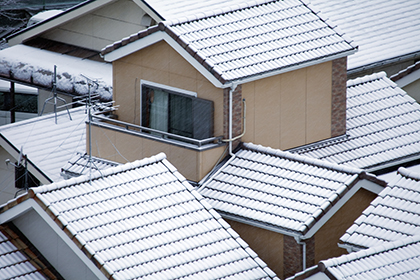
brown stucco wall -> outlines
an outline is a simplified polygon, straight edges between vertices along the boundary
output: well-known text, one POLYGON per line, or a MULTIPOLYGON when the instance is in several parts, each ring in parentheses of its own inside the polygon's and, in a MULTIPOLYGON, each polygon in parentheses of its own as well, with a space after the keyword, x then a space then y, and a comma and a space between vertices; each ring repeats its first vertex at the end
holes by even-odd
POLYGON ((345 134, 346 132, 346 108, 347 72, 347 57, 337 59, 332 62, 332 109, 331 107, 332 115, 331 136, 334 137, 345 134))
POLYGON ((271 269, 280 277, 283 279, 283 235, 279 233, 274 232, 252 226, 238 222, 226 219, 226 220, 231 226, 241 237, 258 255, 268 266, 271 269))
POLYGON ((242 86, 242 97, 246 99, 247 108, 246 117, 246 133, 242 141, 255 143, 283 150, 331 137, 331 107, 332 99, 331 95, 332 81, 332 61, 320 64, 247 83, 242 86))
POLYGON ((339 239, 345 232, 362 213, 370 204, 373 199, 377 196, 376 194, 361 188, 353 196, 319 229, 315 235, 315 263, 330 258, 339 256, 348 252, 347 251, 337 246, 339 239))

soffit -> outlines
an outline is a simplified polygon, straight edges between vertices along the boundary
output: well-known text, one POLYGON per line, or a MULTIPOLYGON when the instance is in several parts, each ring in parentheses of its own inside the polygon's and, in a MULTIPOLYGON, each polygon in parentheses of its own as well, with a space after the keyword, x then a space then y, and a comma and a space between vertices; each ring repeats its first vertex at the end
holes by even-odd
POLYGON ((383 72, 347 81, 347 128, 346 137, 325 141, 304 146, 291 150, 292 152, 337 163, 364 169, 379 169, 386 164, 417 157, 420 153, 420 105, 388 78, 383 72))
POLYGON ((219 169, 217 173, 201 186, 200 192, 214 208, 223 213, 241 218, 244 221, 248 220, 258 224, 265 225, 284 231, 296 236, 304 234, 346 194, 358 180, 362 170, 342 166, 322 161, 247 143, 242 149, 235 153, 234 158, 219 169))
POLYGON ((117 279, 130 279, 149 276, 159 279, 190 277, 197 277, 201 279, 231 277, 254 279, 278 279, 246 244, 177 171, 166 159, 164 153, 157 156, 96 172, 89 176, 82 176, 58 183, 39 187, 29 191, 45 206, 46 210, 63 228, 85 253, 90 258, 110 277, 117 279))

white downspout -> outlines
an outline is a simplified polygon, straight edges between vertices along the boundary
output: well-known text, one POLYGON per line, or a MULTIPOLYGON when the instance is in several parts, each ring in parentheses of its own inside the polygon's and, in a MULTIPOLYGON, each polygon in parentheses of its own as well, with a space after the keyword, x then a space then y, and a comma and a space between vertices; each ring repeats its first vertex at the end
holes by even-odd
POLYGON ((306 242, 303 241, 299 238, 297 238, 295 237, 296 242, 300 245, 302 245, 302 270, 305 270, 306 268, 306 242))

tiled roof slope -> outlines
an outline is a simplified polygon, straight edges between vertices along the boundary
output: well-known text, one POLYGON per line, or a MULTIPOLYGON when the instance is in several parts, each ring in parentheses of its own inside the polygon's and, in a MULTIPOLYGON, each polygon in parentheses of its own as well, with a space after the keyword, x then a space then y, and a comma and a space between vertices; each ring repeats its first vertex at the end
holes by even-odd
POLYGON ((359 67, 367 66, 403 56, 417 53, 417 58, 420 47, 417 43, 420 39, 420 19, 418 15, 420 12, 420 2, 416 0, 395 0, 391 1, 375 0, 366 1, 362 0, 311 0, 311 3, 316 7, 321 10, 323 15, 334 22, 347 34, 352 38, 359 47, 359 51, 355 55, 349 56, 348 63, 348 68, 350 71, 359 67))
POLYGON ((329 280, 327 279, 336 280, 383 279, 405 280, 412 279, 420 279, 420 234, 400 240, 384 244, 380 246, 367 249, 320 262, 317 267, 313 267, 290 278, 288 280, 318 279, 329 280))
POLYGON ((229 82, 277 71, 289 71, 293 67, 344 56, 357 49, 350 40, 345 38, 335 25, 322 19, 306 4, 299 0, 270 1, 266 0, 248 7, 244 5, 237 7, 232 7, 231 12, 227 9, 216 13, 209 13, 211 16, 196 19, 201 15, 188 17, 177 20, 162 22, 159 25, 133 35, 103 49, 101 54, 105 55, 117 49, 158 31, 162 31, 168 34, 223 84, 229 82))
MULTIPOLYGON (((83 176, 28 190, 26 197, 22 196, 17 201, 33 198, 39 203, 67 234, 101 270, 109 279, 233 279, 278 279, 275 275, 204 199, 166 159, 166 155, 162 153, 155 156, 93 173, 90 181, 89 176, 83 176)), ((4 206, 3 211, 15 204, 11 202, 4 206)))
POLYGON ((227 217, 268 227, 283 233, 295 236, 301 236, 308 232, 324 214, 328 212, 355 184, 361 178, 372 178, 363 171, 352 167, 342 166, 323 161, 249 143, 245 143, 243 147, 223 166, 207 182, 203 183, 200 189, 200 193, 207 198, 214 208, 227 217))
POLYGON ((366 248, 380 245, 386 242, 397 240, 409 236, 420 234, 420 175, 403 168, 399 168, 397 177, 378 196, 346 232, 340 239, 344 244, 361 248, 366 248))
POLYGON ((13 228, 6 224, 0 226, 0 279, 38 280, 43 280, 62 279, 61 276, 56 274, 56 271, 52 272, 44 263, 45 259, 40 259, 38 254, 26 245, 24 241, 19 238, 19 235, 14 232, 13 228))
POLYGON ((388 78, 384 72, 374 74, 352 80, 347 81, 347 136, 299 147, 290 151, 296 153, 337 163, 369 170, 374 170, 403 161, 419 158, 420 154, 420 105, 388 78))
POLYGON ((81 107, 74 109, 70 109, 71 121, 66 110, 57 113, 57 125, 55 122, 55 114, 53 113, 23 121, 6 125, 0 127, 0 135, 9 142, 12 147, 19 152, 23 147, 23 153, 27 155, 29 161, 33 163, 51 182, 62 180, 60 173, 61 169, 76 152, 85 152, 86 134, 86 126, 87 116, 85 108, 81 107))

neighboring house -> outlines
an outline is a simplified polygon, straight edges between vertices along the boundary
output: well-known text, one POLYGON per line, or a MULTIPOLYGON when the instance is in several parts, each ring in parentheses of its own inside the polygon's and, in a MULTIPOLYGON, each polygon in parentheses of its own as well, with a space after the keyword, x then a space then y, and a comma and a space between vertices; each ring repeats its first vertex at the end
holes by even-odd
POLYGON ((403 168, 399 168, 398 173, 394 181, 390 182, 388 187, 381 192, 378 196, 346 232, 340 239, 340 247, 346 248, 349 252, 372 247, 379 246, 391 241, 400 240, 406 237, 420 234, 420 213, 419 209, 420 201, 420 173, 413 172, 403 168))
POLYGON ((399 168, 397 167, 419 164, 420 154, 420 105, 388 78, 384 71, 352 80, 347 81, 347 130, 345 135, 296 148, 288 151, 295 153, 363 169, 376 174, 383 174, 399 168))
POLYGON ((165 154, 159 154, 153 157, 96 172, 90 176, 83 176, 31 189, 27 193, 0 207, 0 224, 12 223, 57 271, 65 280, 120 279, 267 279, 279 279, 268 267, 206 201, 166 159, 165 154))
POLYGON ((382 71, 386 72, 388 77, 393 75, 420 60, 420 45, 416 43, 420 40, 420 19, 418 15, 420 12, 420 2, 416 0, 394 0, 390 1, 374 0, 369 1, 359 0, 311 0, 311 3, 317 8, 321 10, 321 15, 338 25, 346 34, 352 38, 359 47, 358 53, 348 59, 348 70, 349 78, 355 78, 382 71))
POLYGON ((420 61, 418 61, 397 73, 391 76, 390 75, 390 79, 394 81, 397 85, 403 89, 418 102, 420 102, 420 61))
POLYGON ((420 235, 417 235, 392 242, 339 257, 319 262, 318 266, 312 267, 301 273, 296 274, 295 276, 287 279, 288 280, 341 280, 376 279, 393 279, 397 280, 416 279, 420 279, 420 235))
POLYGON ((0 175, 1 181, 0 204, 4 203, 13 198, 19 189, 15 187, 17 181, 21 182, 24 177, 23 170, 18 171, 15 166, 20 157, 22 166, 27 162, 27 169, 30 174, 28 181, 28 187, 46 184, 62 180, 61 170, 74 155, 77 152, 86 153, 86 123, 88 115, 85 107, 80 107, 66 111, 62 111, 56 114, 50 114, 6 125, 0 127, 0 175), (27 160, 23 159, 24 154, 27 160))
POLYGON ((358 49, 315 13, 304 2, 292 0, 279 1, 262 1, 258 3, 246 3, 171 21, 165 21, 108 46, 101 52, 105 60, 113 63, 113 99, 119 108, 115 113, 119 121, 94 122, 93 142, 97 142, 100 147, 95 155, 114 161, 133 160, 163 151, 167 154, 169 160, 190 180, 197 182, 206 175, 223 155, 227 142, 231 153, 235 145, 230 143, 242 137, 242 141, 256 143, 275 148, 285 149, 345 134, 345 102, 346 58, 358 49), (114 153, 115 148, 119 151, 118 156, 114 153))
POLYGON ((340 255, 347 252, 337 246, 339 239, 346 230, 385 186, 384 182, 360 169, 332 163, 252 144, 245 143, 232 157, 211 176, 199 185, 199 191, 220 214, 230 223, 232 227, 276 273, 281 278, 290 276, 324 259, 340 255))
POLYGON ((11 223, 7 223, 0 225, 0 279, 41 280, 48 280, 63 279, 58 273, 40 254, 35 247, 33 247, 17 228, 11 223))

